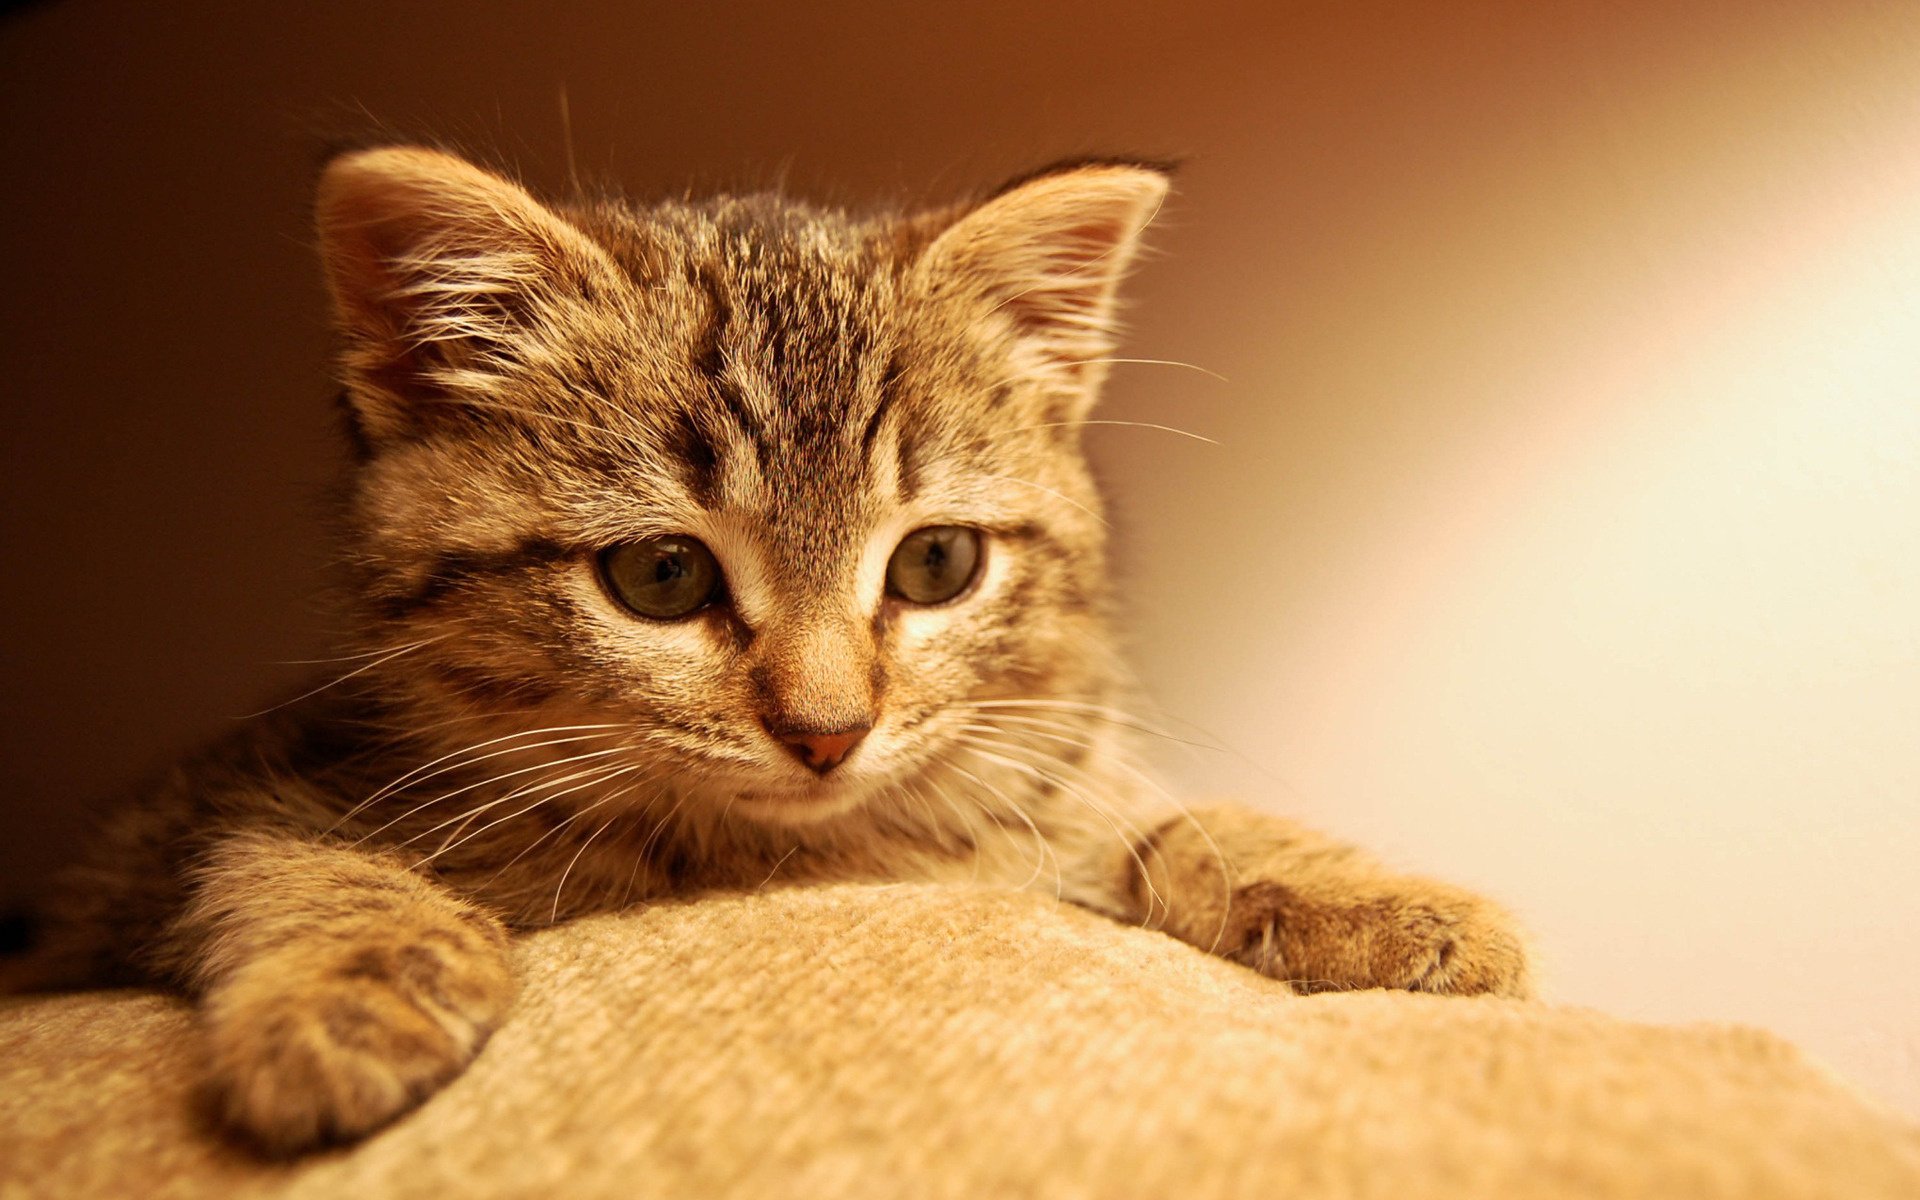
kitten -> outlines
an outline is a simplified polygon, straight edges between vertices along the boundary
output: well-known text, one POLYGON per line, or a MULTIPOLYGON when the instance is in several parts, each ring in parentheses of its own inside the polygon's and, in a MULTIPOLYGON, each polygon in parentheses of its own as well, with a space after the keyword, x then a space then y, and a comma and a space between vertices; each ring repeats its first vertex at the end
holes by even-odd
POLYGON ((505 178, 437 150, 393 146, 339 156, 323 172, 316 208, 355 456, 342 512, 357 651, 334 682, 273 711, 109 813, 54 912, 50 978, 169 983, 198 996, 221 1115, 262 1149, 288 1153, 375 1130, 458 1074, 510 1009, 507 932, 668 896, 781 881, 951 879, 1029 886, 1166 933, 1303 988, 1389 987, 1451 993, 1525 993, 1526 960, 1505 915, 1469 893, 1388 873, 1358 852, 1250 810, 1169 808, 1127 753, 1137 729, 1110 626, 1103 519, 1079 440, 1113 348, 1116 287, 1169 186, 1164 167, 1120 160, 1064 163, 1013 181, 981 202, 930 212, 864 218, 767 195, 636 206, 610 201, 545 204, 505 178))

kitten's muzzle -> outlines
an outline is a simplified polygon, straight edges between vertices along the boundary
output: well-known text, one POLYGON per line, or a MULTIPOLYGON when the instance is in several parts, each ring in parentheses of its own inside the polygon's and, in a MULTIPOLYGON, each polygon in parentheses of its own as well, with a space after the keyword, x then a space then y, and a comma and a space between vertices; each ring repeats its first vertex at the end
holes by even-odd
POLYGON ((765 724, 769 734, 812 771, 823 776, 836 767, 850 755, 871 729, 871 724, 861 724, 830 731, 778 726, 769 722, 765 724))

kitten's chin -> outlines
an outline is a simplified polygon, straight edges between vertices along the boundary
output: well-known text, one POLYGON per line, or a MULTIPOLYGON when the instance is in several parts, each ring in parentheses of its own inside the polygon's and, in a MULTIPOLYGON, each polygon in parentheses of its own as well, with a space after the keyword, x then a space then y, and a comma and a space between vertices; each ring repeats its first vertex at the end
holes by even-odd
POLYGON ((864 805, 870 795, 866 788, 843 787, 805 787, 794 789, 763 789, 743 790, 730 800, 731 814, 757 823, 782 826, 815 825, 853 812, 864 805))

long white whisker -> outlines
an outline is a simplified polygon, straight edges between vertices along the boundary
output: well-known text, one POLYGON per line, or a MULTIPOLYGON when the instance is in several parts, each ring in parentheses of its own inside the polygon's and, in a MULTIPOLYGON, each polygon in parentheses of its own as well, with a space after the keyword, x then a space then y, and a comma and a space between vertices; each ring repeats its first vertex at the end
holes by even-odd
POLYGON ((972 870, 971 881, 979 882, 982 866, 982 856, 978 853, 979 841, 976 824, 966 810, 939 788, 922 788, 919 784, 929 782, 923 779, 900 784, 888 790, 893 796, 913 801, 924 814, 931 837, 941 831, 943 823, 929 796, 937 796, 959 824, 960 834, 972 851, 968 856, 972 870))
POLYGON ((286 708, 319 694, 403 655, 420 649, 449 635, 444 634, 433 638, 424 639, 387 652, 355 669, 287 700, 264 709, 234 719, 238 720, 251 720, 286 708))
POLYGON ((1016 427, 1004 432, 1013 433, 1059 428, 1093 426, 1112 426, 1149 429, 1173 434, 1210 445, 1216 446, 1220 444, 1217 440, 1182 429, 1157 423, 1108 419, 1084 419, 1073 421, 1047 422, 1016 427))
POLYGON ((1298 790, 1267 767, 1251 758, 1210 731, 1191 722, 1167 716, 1166 720, 1179 724, 1192 733, 1190 738, 1179 736, 1137 714, 1115 706, 1068 700, 1025 698, 953 703, 953 708, 991 707, 995 708, 1008 707, 1044 711, 1050 709, 1061 711, 1071 710, 1104 716, 1114 723, 1191 750, 1227 755, 1241 762, 1259 774, 1294 791, 1298 790))
POLYGON ((638 854, 643 861, 654 843, 685 804, 688 796, 683 793, 677 799, 675 803, 657 823, 639 848, 638 854))
POLYGON ((1056 490, 1026 479, 1002 475, 988 475, 982 477, 1022 485, 1052 496, 1090 516, 1103 526, 1109 526, 1109 522, 1098 512, 1056 490))
MULTIPOLYGON (((1219 924, 1208 952, 1216 952, 1229 924, 1233 885, 1231 865, 1211 831, 1194 816, 1189 806, 1177 798, 1149 773, 1139 768, 1123 754, 1109 754, 1102 760, 1127 772, 1142 784, 1158 794, 1203 840, 1211 852, 1219 869, 1222 886, 1219 924)), ((1069 726, 1054 726, 1065 733, 1035 729, 1034 734, 1084 750, 1094 749, 1089 741, 1069 735, 1078 731, 1069 726)), ((1077 770, 1084 778, 1085 773, 1055 756, 1054 760, 1060 767, 1077 770)), ((1044 725, 1043 721, 1026 719, 1026 725, 1044 725)), ((999 719, 1022 720, 1004 713, 999 719)))
MULTIPOLYGON (((556 886, 553 906, 549 918, 549 923, 557 923, 563 890, 574 867, 595 839, 615 822, 617 815, 603 823, 585 839, 563 871, 556 886)), ((598 808, 608 801, 604 798, 591 807, 598 808)))
MULTIPOLYGON (((512 816, 517 816, 549 801, 640 768, 637 764, 602 762, 558 778, 538 778, 498 797, 484 802, 413 835, 400 844, 406 846, 451 826, 455 827, 435 853, 442 853, 465 839, 461 835, 479 816, 514 801, 581 780, 586 782, 546 796, 541 796, 512 816)), ((622 753, 625 748, 614 748, 568 759, 549 765, 543 763, 539 769, 554 770, 589 757, 601 758, 622 753)), ((493 827, 488 825, 475 833, 493 827)))
MULTIPOLYGON (((543 805, 642 769, 638 765, 631 764, 611 769, 551 795, 538 797, 531 803, 492 821, 455 840, 450 840, 414 865, 416 869, 460 847, 504 823, 518 818, 543 805)), ((481 811, 495 807, 506 802, 504 798, 486 805, 481 811)), ((477 814, 469 814, 461 828, 477 814)), ((545 834, 533 844, 544 840, 545 834)))
POLYGON ((1116 820, 1115 815, 1067 780, 1051 776, 1036 764, 1015 759, 996 752, 1001 749, 1011 749, 1018 745, 1005 738, 1005 730, 994 730, 1002 735, 1002 740, 993 741, 965 734, 956 734, 956 740, 968 745, 974 754, 1067 791, 1103 820, 1122 843, 1135 863, 1142 881, 1149 893, 1148 918, 1152 913, 1154 904, 1159 904, 1164 912, 1165 902, 1154 888, 1138 848, 1145 835, 1123 819, 1116 820))
POLYGON ((377 721, 370 718, 356 718, 358 724, 411 738, 425 732, 477 721, 499 720, 539 711, 535 706, 517 709, 495 710, 466 713, 430 722, 400 721, 377 721))
MULTIPOLYGON (((534 779, 491 801, 476 805, 409 839, 403 845, 427 836, 448 825, 455 826, 442 840, 439 853, 462 841, 465 830, 484 814, 507 803, 555 788, 565 789, 539 798, 521 812, 526 812, 555 799, 631 773, 626 764, 602 762, 556 779, 548 778, 534 779), (584 781, 573 787, 564 787, 576 781, 584 781)), ((555 764, 556 768, 579 759, 571 759, 555 764)))
POLYGON ((550 727, 508 734, 453 751, 412 769, 378 789, 339 818, 328 831, 332 832, 367 808, 410 782, 423 781, 459 767, 473 764, 506 754, 567 742, 591 740, 592 736, 611 736, 604 733, 513 747, 491 754, 466 759, 443 770, 422 775, 434 767, 501 743, 523 738, 555 733, 617 729, 622 727, 612 723, 550 727))
MULTIPOLYGON (((1023 891, 1042 875, 1049 858, 1053 861, 1056 885, 1054 898, 1061 899, 1064 891, 1063 869, 1057 854, 1036 823, 1023 807, 1012 801, 995 786, 949 760, 941 765, 960 774, 996 797, 1025 824, 1034 837, 1036 845, 1036 861, 1033 873, 1021 886, 1023 891)), ((976 798, 970 797, 977 805, 982 803, 976 798)))
POLYGON ((972 879, 976 882, 980 879, 981 857, 977 852, 980 842, 978 827, 972 814, 943 789, 933 786, 931 780, 923 777, 902 783, 897 790, 898 794, 916 802, 926 816, 930 829, 939 830, 944 823, 934 804, 936 798, 958 823, 959 835, 975 852, 969 854, 973 869, 972 879))
MULTIPOLYGON (((489 774, 431 799, 408 807, 354 842, 358 846, 402 821, 416 816, 448 799, 520 776, 557 770, 578 762, 629 752, 627 747, 616 746, 536 763, 495 775, 489 774)), ((425 836, 461 818, 454 817, 414 837, 425 836)), ((577 738, 563 741, 575 742, 589 739, 577 738)), ((557 741, 541 745, 561 744, 557 741)))
POLYGON ((389 646, 335 657, 292 660, 278 660, 277 665, 325 665, 335 663, 353 662, 376 657, 397 650, 409 649, 425 643, 425 639, 398 646, 389 646))
POLYGON ((1224 375, 1200 365, 1182 361, 1150 358, 1115 357, 1100 357, 1070 361, 1067 365, 1122 364, 1163 365, 1191 370, 1208 376, 1223 383, 1231 383, 1224 375))
MULTIPOLYGON (((640 867, 644 864, 644 854, 636 854, 627 885, 618 907, 624 908, 630 900, 640 867)), ((666 794, 666 790, 663 788, 656 791, 643 807, 633 815, 636 827, 646 817, 666 794)))
POLYGON ((1002 699, 997 700, 958 702, 949 706, 956 709, 1009 709, 1083 714, 1173 743, 1214 752, 1231 753, 1220 745, 1183 738, 1151 724, 1134 714, 1113 706, 1076 701, 1056 700, 1002 699))
MULTIPOLYGON (((655 776, 644 776, 610 793, 586 808, 572 814, 524 846, 511 858, 501 865, 487 881, 490 885, 510 868, 548 839, 560 833, 574 822, 606 803, 622 798, 651 780, 655 776)), ((582 786, 589 787, 601 781, 595 780, 582 786)), ((610 779, 618 776, 617 772, 606 777, 610 779)))
POLYGON ((773 867, 762 881, 754 889, 756 893, 763 891, 773 879, 785 862, 793 856, 799 849, 799 843, 797 842, 791 847, 776 861, 773 867))

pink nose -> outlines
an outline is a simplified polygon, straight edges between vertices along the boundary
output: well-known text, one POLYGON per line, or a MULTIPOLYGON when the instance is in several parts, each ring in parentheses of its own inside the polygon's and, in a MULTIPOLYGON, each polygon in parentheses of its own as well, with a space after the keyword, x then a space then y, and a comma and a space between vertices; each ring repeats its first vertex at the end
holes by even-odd
POLYGON ((795 729, 783 730, 768 726, 769 732, 806 766, 818 774, 824 775, 840 764, 864 738, 870 729, 871 725, 862 725, 828 732, 795 729))

